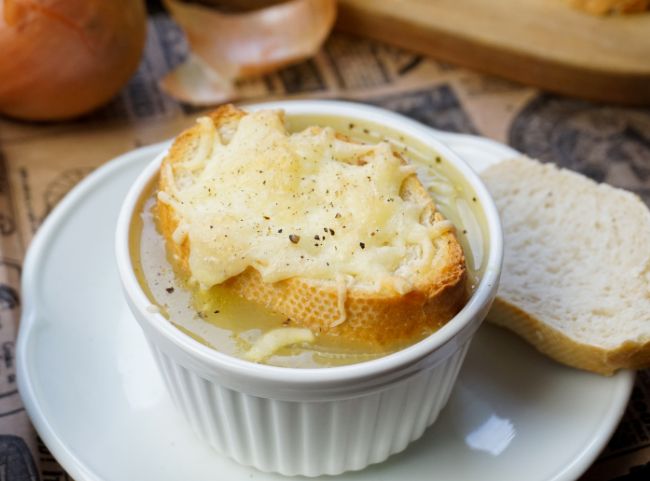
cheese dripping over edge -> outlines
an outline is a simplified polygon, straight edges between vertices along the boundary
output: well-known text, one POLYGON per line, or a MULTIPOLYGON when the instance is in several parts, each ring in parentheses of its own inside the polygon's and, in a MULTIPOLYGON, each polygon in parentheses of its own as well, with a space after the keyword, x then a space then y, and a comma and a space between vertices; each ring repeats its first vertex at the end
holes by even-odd
MULTIPOLYGON (((157 198, 174 209, 180 222, 172 238, 179 244, 189 238, 191 247, 188 261, 192 278, 204 289, 221 283, 253 266, 265 282, 274 282, 293 277, 332 281, 338 288, 340 300, 350 286, 372 292, 390 291, 405 294, 414 288, 409 280, 428 268, 434 258, 434 240, 453 228, 450 221, 422 222, 431 206, 419 199, 403 199, 400 195, 405 180, 414 173, 414 168, 404 163, 387 141, 371 145, 350 142, 330 128, 311 127, 296 133, 286 132, 282 111, 258 111, 242 117, 236 128, 229 131, 219 131, 209 117, 199 117, 200 135, 194 149, 180 162, 168 163, 161 173, 170 189, 159 193, 157 198)), ((345 320, 344 308, 337 324, 345 320)))

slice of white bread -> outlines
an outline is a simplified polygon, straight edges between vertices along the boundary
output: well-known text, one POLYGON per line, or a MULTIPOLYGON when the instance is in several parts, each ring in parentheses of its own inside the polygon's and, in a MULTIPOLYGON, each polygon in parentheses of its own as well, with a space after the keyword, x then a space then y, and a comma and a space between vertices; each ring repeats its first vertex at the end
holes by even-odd
POLYGON ((517 333, 543 353, 567 365, 607 375, 621 368, 640 369, 650 367, 650 213, 642 201, 632 193, 595 182, 579 174, 526 158, 518 158, 496 164, 481 174, 497 205, 503 225, 505 244, 504 263, 498 295, 488 319, 517 333))
MULTIPOLYGON (((275 282, 264 282, 259 272, 252 266, 225 281, 224 285, 243 298, 263 305, 290 318, 291 325, 310 328, 315 334, 323 333, 383 346, 400 345, 433 331, 451 319, 461 308, 466 300, 465 266, 463 252, 453 232, 448 229, 443 234, 431 239, 435 252, 432 263, 423 270, 410 272, 408 281, 412 287, 406 294, 390 290, 374 291, 367 286, 349 285, 342 296, 340 283, 335 280, 294 277, 275 282), (344 301, 345 321, 341 322, 341 301, 344 301)), ((191 276, 188 260, 193 242, 188 236, 181 244, 172 239, 180 220, 172 204, 159 200, 155 209, 158 228, 167 241, 167 248, 173 263, 184 276, 191 276)), ((400 197, 422 208, 421 222, 434 226, 438 223, 447 222, 435 209, 435 204, 415 175, 411 173, 402 183, 400 197)), ((177 178, 174 166, 192 158, 198 148, 201 127, 197 124, 178 136, 161 166, 161 172, 171 172, 177 178)), ((217 129, 220 138, 228 142, 246 113, 232 106, 224 106, 207 115, 217 129)), ((173 197, 173 189, 166 175, 160 175, 159 191, 173 197)), ((191 186, 192 178, 175 179, 177 185, 191 186)), ((358 216, 363 216, 363 210, 359 209, 358 216)), ((405 266, 411 259, 405 258, 405 266)))

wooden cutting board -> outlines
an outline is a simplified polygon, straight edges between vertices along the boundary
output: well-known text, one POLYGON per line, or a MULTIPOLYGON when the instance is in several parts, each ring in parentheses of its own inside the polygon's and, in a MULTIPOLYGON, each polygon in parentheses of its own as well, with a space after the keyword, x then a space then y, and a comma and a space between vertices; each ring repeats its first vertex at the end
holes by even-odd
POLYGON ((338 29, 367 36, 426 54, 432 57, 548 90, 584 98, 633 105, 650 105, 650 12, 623 16, 596 17, 573 9, 563 0, 339 0, 338 29))

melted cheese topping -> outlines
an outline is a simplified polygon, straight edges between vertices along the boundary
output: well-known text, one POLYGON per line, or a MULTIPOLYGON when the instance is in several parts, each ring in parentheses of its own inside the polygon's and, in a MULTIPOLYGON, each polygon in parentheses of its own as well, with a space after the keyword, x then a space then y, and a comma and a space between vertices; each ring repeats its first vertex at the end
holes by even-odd
POLYGON ((284 125, 282 112, 258 111, 242 118, 229 141, 223 140, 209 117, 199 118, 201 133, 195 149, 183 160, 168 166, 162 173, 171 189, 159 193, 158 199, 174 208, 180 223, 173 236, 175 242, 190 241, 189 267, 193 278, 206 288, 224 282, 252 265, 267 283, 298 276, 306 278, 332 280, 345 289, 344 281, 376 291, 391 289, 403 293, 413 288, 406 278, 432 262, 434 238, 451 229, 451 222, 420 223, 426 205, 419 201, 401 199, 400 193, 404 180, 414 172, 412 167, 404 164, 386 141, 371 146, 338 139, 333 129, 313 127, 297 133, 288 133, 284 125))
POLYGON ((245 358, 254 362, 260 362, 269 357, 282 348, 290 345, 302 343, 314 343, 315 337, 310 329, 304 328, 280 328, 269 331, 262 335, 244 355, 245 358))

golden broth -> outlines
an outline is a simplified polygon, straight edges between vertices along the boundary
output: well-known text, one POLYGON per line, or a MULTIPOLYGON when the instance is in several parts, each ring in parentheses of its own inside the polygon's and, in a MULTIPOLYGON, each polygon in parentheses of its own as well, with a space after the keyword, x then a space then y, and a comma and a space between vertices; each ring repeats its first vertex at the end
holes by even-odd
MULTIPOLYGON (((230 293, 223 286, 216 286, 206 291, 188 288, 187 283, 176 275, 167 257, 164 240, 156 229, 152 211, 155 201, 154 182, 143 195, 138 209, 142 215, 134 217, 130 231, 131 253, 135 272, 142 287, 154 306, 179 329, 205 345, 227 354, 243 358, 245 353, 262 334, 276 328, 296 325, 285 317, 230 293)), ((418 176, 434 198, 438 208, 456 227, 456 233, 465 254, 468 274, 468 292, 474 291, 485 263, 486 241, 481 233, 485 231, 485 222, 473 191, 467 183, 446 160, 414 138, 396 134, 389 129, 370 122, 347 122, 337 117, 289 116, 286 122, 290 131, 298 131, 310 125, 330 126, 358 141, 375 143, 381 140, 388 140, 400 154, 418 168, 418 176)), ((282 348, 266 360, 267 364, 291 367, 324 367, 361 362, 385 355, 406 346, 393 346, 388 350, 327 335, 317 335, 315 343, 282 348)))

